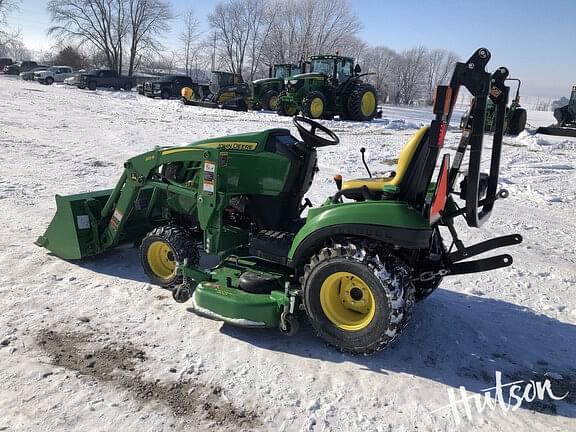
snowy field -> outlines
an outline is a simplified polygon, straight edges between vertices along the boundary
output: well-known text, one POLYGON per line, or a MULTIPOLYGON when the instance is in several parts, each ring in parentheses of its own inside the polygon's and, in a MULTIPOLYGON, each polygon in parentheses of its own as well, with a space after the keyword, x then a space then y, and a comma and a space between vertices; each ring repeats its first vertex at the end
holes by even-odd
MULTIPOLYGON (((500 184, 511 192, 511 198, 498 202, 491 220, 477 231, 460 226, 462 239, 468 244, 494 236, 517 233, 525 237, 522 245, 505 250, 515 256, 513 267, 486 273, 448 278, 430 298, 416 305, 410 326, 391 348, 370 357, 342 354, 324 345, 306 325, 296 338, 285 338, 278 331, 239 329, 197 316, 173 301, 169 293, 148 283, 139 265, 136 248, 124 248, 85 262, 65 262, 32 243, 46 228, 55 211, 54 195, 108 188, 116 182, 125 159, 159 145, 181 145, 198 139, 274 127, 287 127, 297 134, 289 119, 269 113, 240 113, 183 106, 179 101, 151 100, 133 93, 80 90, 57 85, 48 87, 0 76, 0 431, 343 431, 576 431, 576 218, 576 139, 534 135, 534 128, 515 138, 505 137, 500 184), (561 402, 546 398, 506 412, 500 407, 479 412, 474 406, 469 419, 461 409, 460 423, 448 407, 450 391, 464 385, 471 396, 495 385, 495 371, 502 371, 502 383, 550 380, 555 395, 569 394, 561 402)), ((430 110, 385 107, 383 119, 369 123, 325 122, 342 138, 339 146, 319 150, 320 171, 309 197, 316 205, 335 190, 331 177, 338 171, 346 178, 365 176, 358 148, 366 146, 369 165, 378 172, 392 170, 400 148, 417 127, 431 118, 430 110)), ((553 123, 552 113, 529 112, 530 127, 553 123)), ((445 151, 452 151, 460 136, 455 127, 448 133, 445 151)))

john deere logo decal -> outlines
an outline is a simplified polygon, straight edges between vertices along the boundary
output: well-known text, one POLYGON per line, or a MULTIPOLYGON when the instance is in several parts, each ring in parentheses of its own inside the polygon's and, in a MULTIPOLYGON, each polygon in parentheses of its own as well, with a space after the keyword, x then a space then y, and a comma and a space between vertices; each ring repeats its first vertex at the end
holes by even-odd
POLYGON ((200 145, 197 147, 208 148, 217 148, 221 150, 225 150, 248 151, 254 151, 257 147, 258 143, 252 142, 211 142, 213 143, 208 143, 200 145))

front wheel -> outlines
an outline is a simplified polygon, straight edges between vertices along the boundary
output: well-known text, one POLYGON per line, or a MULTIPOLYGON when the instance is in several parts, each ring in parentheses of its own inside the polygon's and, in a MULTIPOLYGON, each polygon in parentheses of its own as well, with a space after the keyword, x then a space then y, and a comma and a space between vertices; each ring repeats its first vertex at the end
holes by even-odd
POLYGON ((321 92, 315 91, 310 93, 304 98, 303 103, 303 108, 302 108, 304 116, 314 119, 319 119, 324 117, 326 110, 326 100, 324 96, 321 92))
POLYGON ((290 116, 290 117, 294 116, 298 114, 298 109, 296 105, 280 101, 278 106, 278 110, 277 111, 280 116, 290 116))
POLYGON ((97 86, 97 83, 94 81, 90 81, 88 84, 88 89, 92 91, 96 90, 97 86))
POLYGON ((511 135, 517 135, 521 133, 525 128, 527 120, 527 111, 523 108, 516 108, 513 112, 507 126, 507 133, 511 135))
POLYGON ((277 91, 273 90, 268 90, 264 95, 262 99, 262 107, 264 110, 277 111, 278 109, 279 103, 278 96, 279 96, 277 91))
POLYGON ((196 244, 193 231, 185 227, 173 224, 170 224, 158 227, 151 231, 143 240, 140 247, 140 253, 141 263, 145 272, 153 283, 166 288, 171 288, 182 283, 182 276, 177 270, 177 263, 183 263, 186 258, 188 266, 196 266, 199 262, 199 253, 196 244))
POLYGON ((317 254, 312 257, 310 263, 306 266, 303 280, 304 302, 307 314, 314 329, 328 343, 343 351, 360 354, 368 354, 383 349, 396 339, 408 322, 414 302, 414 287, 409 278, 409 269, 395 257, 390 255, 380 256, 354 244, 325 247, 317 254))
POLYGON ((54 83, 54 79, 52 77, 48 77, 47 79, 46 77, 45 83, 48 85, 52 85, 54 83))

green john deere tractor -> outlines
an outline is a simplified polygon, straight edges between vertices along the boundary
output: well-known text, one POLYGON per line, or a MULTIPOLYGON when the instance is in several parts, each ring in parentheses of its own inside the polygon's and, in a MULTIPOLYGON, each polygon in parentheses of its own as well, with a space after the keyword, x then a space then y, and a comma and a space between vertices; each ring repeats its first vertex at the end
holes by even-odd
POLYGON ((206 84, 193 83, 192 87, 183 87, 181 91, 182 102, 187 105, 192 105, 210 108, 215 108, 228 109, 238 111, 248 111, 248 98, 250 94, 250 90, 248 84, 244 83, 241 75, 223 71, 212 71, 210 82, 206 84))
MULTIPOLYGON (((514 81, 518 83, 516 90, 515 96, 506 112, 505 121, 504 133, 510 135, 519 135, 525 128, 527 120, 527 110, 520 105, 520 92, 521 80, 514 78, 507 78, 507 81, 514 81)), ((496 106, 489 100, 487 104, 484 132, 492 133, 496 130, 496 106)), ((464 129, 466 123, 472 122, 471 112, 469 109, 461 119, 460 128, 464 129)), ((497 92, 499 90, 493 90, 497 92)))
POLYGON ((284 79, 291 76, 304 72, 306 62, 301 62, 298 64, 276 64, 269 67, 269 77, 253 81, 250 85, 251 89, 251 93, 250 104, 251 108, 257 110, 261 109, 275 111, 278 109, 278 97, 284 86, 284 79))
POLYGON ((361 70, 359 65, 354 66, 354 59, 349 57, 343 57, 336 55, 311 56, 310 72, 289 77, 285 81, 285 90, 280 94, 278 111, 280 115, 292 116, 301 113, 305 116, 312 119, 331 119, 338 114, 342 120, 368 121, 376 117, 378 99, 376 89, 370 84, 362 82, 361 77, 368 74, 360 74, 361 70))
POLYGON ((329 129, 308 118, 294 117, 300 140, 281 128, 199 141, 184 147, 160 147, 125 161, 123 174, 113 189, 76 195, 56 196, 57 212, 44 235, 36 242, 63 259, 75 260, 104 253, 124 243, 139 243, 142 267, 153 283, 169 289, 177 302, 190 301, 190 308, 199 314, 240 326, 278 328, 288 336, 297 333, 300 317, 305 315, 322 339, 341 350, 356 353, 370 353, 383 348, 396 339, 409 320, 414 303, 433 292, 445 276, 485 271, 510 266, 513 258, 507 254, 473 260, 469 258, 496 248, 518 244, 523 240, 518 234, 494 238, 465 248, 454 227, 454 218, 463 215, 469 227, 477 227, 487 220, 496 200, 508 196, 506 190, 497 190, 504 118, 509 89, 503 83, 508 71, 501 67, 492 75, 484 70, 491 54, 481 48, 465 63, 457 63, 450 85, 438 87, 434 109, 435 119, 412 137, 401 151, 396 172, 388 177, 347 180, 335 176, 335 191, 319 206, 301 214, 312 203, 304 198, 317 171, 317 149, 338 144, 340 139, 329 129), (447 127, 461 86, 465 86, 476 98, 473 123, 463 133, 451 166, 449 155, 440 156, 447 127), (496 129, 492 140, 490 173, 480 173, 485 109, 488 97, 496 106, 496 129), (200 266, 200 256, 205 254, 219 257, 219 264, 207 269, 200 266), (445 247, 440 227, 446 227, 452 236, 451 247, 445 247), (467 149, 471 148, 468 166, 460 167, 467 149), (464 169, 467 173, 457 187, 457 180, 464 169))

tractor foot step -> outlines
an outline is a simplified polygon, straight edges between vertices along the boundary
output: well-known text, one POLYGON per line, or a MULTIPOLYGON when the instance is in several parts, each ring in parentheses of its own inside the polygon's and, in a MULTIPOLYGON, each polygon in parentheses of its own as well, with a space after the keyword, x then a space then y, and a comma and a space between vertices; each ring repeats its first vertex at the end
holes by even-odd
POLYGON ((294 238, 294 234, 289 232, 266 230, 258 232, 251 242, 250 250, 250 254, 266 260, 282 264, 286 264, 287 260, 287 256, 292 244, 294 238))

